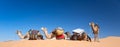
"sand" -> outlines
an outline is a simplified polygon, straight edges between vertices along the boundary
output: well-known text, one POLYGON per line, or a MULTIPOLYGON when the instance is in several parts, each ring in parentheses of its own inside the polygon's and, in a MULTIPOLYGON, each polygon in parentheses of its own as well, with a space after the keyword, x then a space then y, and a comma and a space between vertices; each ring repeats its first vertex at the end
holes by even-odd
POLYGON ((24 40, 12 41, 0 42, 0 47, 120 47, 120 37, 115 37, 111 36, 113 37, 109 37, 101 39, 100 38, 100 42, 93 42, 81 41, 77 41, 63 40, 24 40))

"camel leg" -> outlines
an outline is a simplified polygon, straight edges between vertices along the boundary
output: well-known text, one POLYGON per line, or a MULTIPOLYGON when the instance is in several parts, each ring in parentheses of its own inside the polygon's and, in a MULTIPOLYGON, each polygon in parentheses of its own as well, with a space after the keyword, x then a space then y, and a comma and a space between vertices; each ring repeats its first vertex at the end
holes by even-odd
POLYGON ((96 41, 99 42, 100 42, 99 39, 99 35, 97 33, 96 41))
POLYGON ((98 34, 94 34, 94 41, 97 42, 95 41, 99 42, 98 34))
POLYGON ((92 41, 90 37, 87 35, 87 40, 91 42, 92 41))
POLYGON ((97 34, 94 34, 94 43, 96 40, 97 34))

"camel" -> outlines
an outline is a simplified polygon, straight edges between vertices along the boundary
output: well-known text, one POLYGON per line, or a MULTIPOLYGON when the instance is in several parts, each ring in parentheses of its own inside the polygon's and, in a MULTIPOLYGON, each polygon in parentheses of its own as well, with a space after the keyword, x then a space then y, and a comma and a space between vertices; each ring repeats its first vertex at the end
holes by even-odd
POLYGON ((71 40, 76 40, 83 41, 87 41, 91 42, 91 38, 87 35, 88 34, 83 31, 85 30, 79 29, 75 29, 77 30, 73 30, 73 34, 70 39, 71 40))
POLYGON ((70 40, 76 40, 83 41, 87 41, 91 42, 91 38, 85 33, 82 33, 82 35, 77 34, 79 33, 73 33, 75 34, 71 35, 70 40))
POLYGON ((99 42, 99 37, 98 36, 99 32, 99 28, 98 24, 96 24, 93 22, 89 23, 89 24, 92 29, 94 36, 94 41, 97 42, 95 41, 99 42))
POLYGON ((37 34, 32 34, 31 31, 33 30, 29 30, 24 36, 21 31, 17 30, 17 35, 18 35, 20 39, 31 40, 43 40, 43 36, 38 32, 40 31, 36 31, 37 34))
POLYGON ((49 34, 48 33, 47 28, 43 27, 41 29, 44 33, 47 39, 54 40, 64 40, 65 39, 64 30, 60 27, 58 27, 49 34))

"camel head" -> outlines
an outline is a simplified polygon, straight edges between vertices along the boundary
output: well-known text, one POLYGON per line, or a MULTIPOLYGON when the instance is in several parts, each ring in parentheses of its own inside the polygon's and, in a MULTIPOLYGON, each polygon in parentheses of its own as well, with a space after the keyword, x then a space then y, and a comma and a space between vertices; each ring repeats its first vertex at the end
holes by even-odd
POLYGON ((21 31, 17 30, 16 34, 21 35, 23 33, 21 31))
POLYGON ((64 30, 60 27, 57 27, 52 33, 59 36, 60 35, 64 34, 64 30))
POLYGON ((65 32, 65 33, 69 38, 71 36, 70 32, 65 32))
POLYGON ((94 26, 95 25, 94 22, 90 22, 89 24, 90 26, 94 26))

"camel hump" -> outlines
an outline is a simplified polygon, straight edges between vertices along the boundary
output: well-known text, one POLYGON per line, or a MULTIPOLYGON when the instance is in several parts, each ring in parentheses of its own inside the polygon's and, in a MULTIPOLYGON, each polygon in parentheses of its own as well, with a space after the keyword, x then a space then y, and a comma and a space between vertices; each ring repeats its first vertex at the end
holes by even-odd
POLYGON ((33 30, 32 29, 31 34, 35 35, 38 34, 39 31, 37 30, 33 30))

